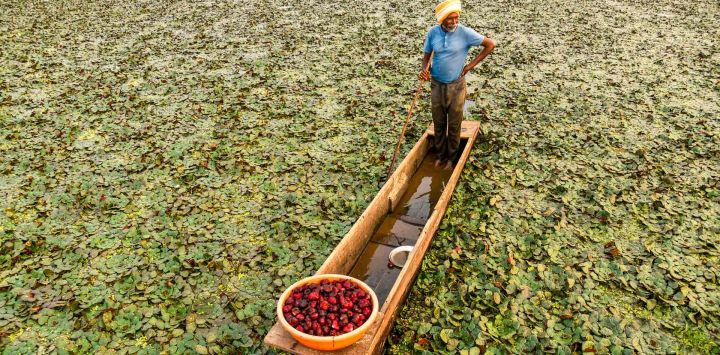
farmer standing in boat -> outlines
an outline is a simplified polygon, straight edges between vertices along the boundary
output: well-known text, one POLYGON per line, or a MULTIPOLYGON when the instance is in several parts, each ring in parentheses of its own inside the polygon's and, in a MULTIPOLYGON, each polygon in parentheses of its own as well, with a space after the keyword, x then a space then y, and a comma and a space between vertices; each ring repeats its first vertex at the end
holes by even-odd
POLYGON ((431 94, 432 114, 435 134, 433 143, 433 147, 438 156, 438 165, 444 164, 443 169, 452 169, 459 150, 461 128, 466 91, 465 75, 472 70, 488 55, 493 51, 496 45, 495 41, 480 34, 470 28, 459 24, 459 17, 461 10, 461 0, 445 0, 435 7, 435 14, 438 24, 430 29, 425 40, 424 47, 423 68, 419 76, 424 80, 431 80, 431 94), (470 47, 483 45, 484 49, 466 66, 465 63, 470 47), (432 56, 432 64, 430 70, 424 70, 432 56))

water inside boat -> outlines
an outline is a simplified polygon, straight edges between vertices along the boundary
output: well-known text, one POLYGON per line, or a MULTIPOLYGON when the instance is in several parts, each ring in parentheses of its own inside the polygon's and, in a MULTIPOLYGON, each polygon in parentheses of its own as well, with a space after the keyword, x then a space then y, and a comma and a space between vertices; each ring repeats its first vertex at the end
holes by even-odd
MULTIPOLYGON (((379 303, 383 304, 397 279, 402 269, 389 262, 390 252, 395 248, 401 246, 413 246, 419 237, 452 174, 453 169, 445 170, 435 165, 438 160, 436 153, 428 152, 420 165, 408 183, 407 189, 398 204, 397 209, 387 216, 377 229, 349 274, 367 283, 376 293, 379 303)), ((466 140, 462 140, 460 150, 464 149, 466 140)))

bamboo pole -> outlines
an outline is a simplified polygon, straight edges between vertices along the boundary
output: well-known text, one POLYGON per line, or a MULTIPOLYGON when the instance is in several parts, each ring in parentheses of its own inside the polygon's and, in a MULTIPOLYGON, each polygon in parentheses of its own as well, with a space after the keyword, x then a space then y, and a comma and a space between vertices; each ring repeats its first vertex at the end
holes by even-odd
MULTIPOLYGON (((413 99, 409 108, 407 117, 400 135, 392 158, 391 163, 388 169, 387 176, 391 174, 393 169, 400 149, 401 143, 411 118, 414 107, 421 91, 424 83, 426 80, 422 77, 417 88, 413 99)), ((431 56, 423 71, 429 70, 430 65, 432 61, 432 54, 431 56)))

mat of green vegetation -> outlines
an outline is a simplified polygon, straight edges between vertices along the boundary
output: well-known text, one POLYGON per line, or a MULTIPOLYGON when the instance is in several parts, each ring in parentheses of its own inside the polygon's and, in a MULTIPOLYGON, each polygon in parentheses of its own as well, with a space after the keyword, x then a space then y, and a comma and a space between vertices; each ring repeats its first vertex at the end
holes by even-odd
MULTIPOLYGON (((433 1, 132 1, 8 1, 0 4, 0 345, 4 353, 271 353, 261 340, 274 322, 275 299, 291 282, 313 274, 381 187, 415 85, 424 34, 433 23, 433 1)), ((449 209, 388 343, 388 353, 573 352, 626 353, 719 352, 720 196, 720 57, 717 1, 532 1, 465 2, 461 22, 497 40, 499 48, 468 77, 468 117, 483 122, 482 134, 465 169, 449 209)), ((427 89, 406 139, 405 153, 430 121, 427 89)))

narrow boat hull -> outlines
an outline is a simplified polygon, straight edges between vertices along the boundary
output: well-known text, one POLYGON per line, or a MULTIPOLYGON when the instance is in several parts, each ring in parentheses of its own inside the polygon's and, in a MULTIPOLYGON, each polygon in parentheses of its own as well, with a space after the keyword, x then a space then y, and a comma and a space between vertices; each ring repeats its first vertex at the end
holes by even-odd
MULTIPOLYGON (((384 303, 380 306, 380 313, 372 327, 361 340, 347 348, 333 352, 340 354, 378 354, 382 352, 385 341, 399 312, 400 306, 407 297, 410 288, 419 270, 424 256, 444 214, 479 131, 480 123, 473 121, 463 121, 460 138, 465 142, 465 146, 448 182, 423 228, 405 265, 400 272, 384 303)), ((408 187, 408 183, 430 149, 433 130, 432 125, 415 145, 355 223, 319 269, 316 274, 348 274, 373 236, 376 230, 388 214, 394 211, 408 187)), ((265 344, 295 354, 327 354, 327 352, 310 349, 296 342, 277 322, 265 338, 265 344)))

